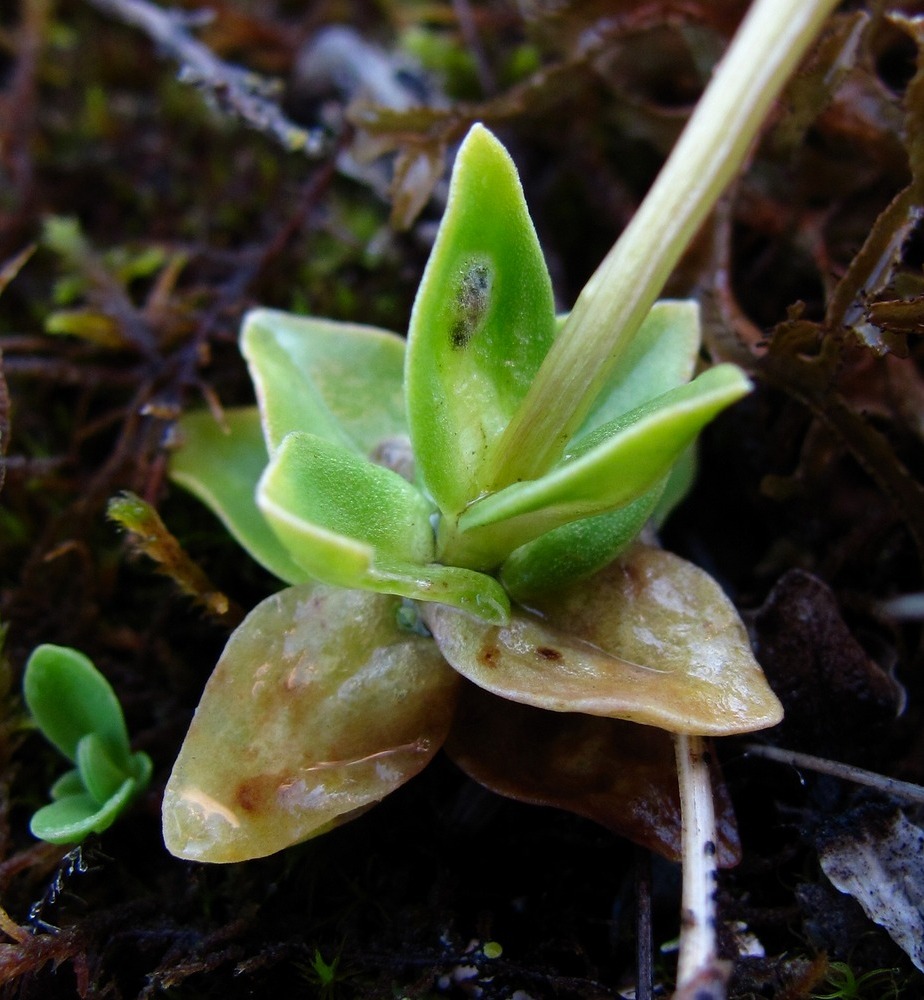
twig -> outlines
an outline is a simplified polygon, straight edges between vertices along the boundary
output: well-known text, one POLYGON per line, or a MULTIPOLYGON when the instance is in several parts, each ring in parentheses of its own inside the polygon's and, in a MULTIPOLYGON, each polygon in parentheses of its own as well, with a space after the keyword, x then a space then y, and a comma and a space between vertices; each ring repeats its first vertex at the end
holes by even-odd
POLYGON ((272 98, 275 87, 274 83, 253 72, 223 62, 206 46, 191 36, 187 28, 196 21, 184 12, 166 10, 146 0, 88 0, 96 9, 143 31, 171 57, 180 63, 179 79, 203 90, 219 110, 235 115, 257 130, 272 137, 289 151, 302 153, 311 158, 317 158, 325 154, 327 145, 322 129, 306 128, 291 121, 272 98))
POLYGON ((709 755, 704 737, 677 733, 674 738, 679 782, 682 823, 681 840, 683 876, 681 927, 675 1000, 692 997, 702 1000, 724 1000, 728 967, 717 957, 715 896, 716 886, 716 845, 717 833, 709 770, 709 755))
POLYGON ((911 783, 891 778, 843 763, 802 753, 759 744, 747 744, 744 749, 748 753, 798 768, 804 768, 870 787, 889 795, 917 804, 924 804, 924 787, 911 783))

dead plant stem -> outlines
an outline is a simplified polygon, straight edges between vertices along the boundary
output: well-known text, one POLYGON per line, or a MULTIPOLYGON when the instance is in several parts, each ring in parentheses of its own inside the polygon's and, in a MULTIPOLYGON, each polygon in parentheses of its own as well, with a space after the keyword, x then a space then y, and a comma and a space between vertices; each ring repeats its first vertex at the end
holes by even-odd
POLYGON ((677 975, 678 994, 682 993, 686 986, 717 966, 715 893, 716 887, 716 824, 709 770, 709 754, 704 736, 675 734, 675 746, 680 794, 682 825, 681 839, 683 878, 680 944, 677 975))
POLYGON ((924 786, 892 778, 847 764, 803 753, 761 744, 748 744, 745 748, 747 753, 792 766, 813 771, 867 786, 888 795, 916 804, 924 804, 924 786))

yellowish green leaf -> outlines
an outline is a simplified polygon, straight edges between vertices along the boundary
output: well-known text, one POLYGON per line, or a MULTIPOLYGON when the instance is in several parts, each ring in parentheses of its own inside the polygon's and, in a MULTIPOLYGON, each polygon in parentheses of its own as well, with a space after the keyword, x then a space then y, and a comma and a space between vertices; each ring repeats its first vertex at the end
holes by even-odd
POLYGON ((693 565, 663 550, 639 544, 600 573, 563 591, 533 601, 533 612, 515 612, 505 627, 490 626, 443 606, 423 606, 422 615, 447 660, 470 681, 503 698, 558 712, 576 712, 619 718, 676 732, 717 736, 758 730, 778 723, 783 711, 752 654, 745 629, 735 609, 712 578, 693 565))
POLYGON ((260 604, 233 634, 208 684, 166 788, 163 809, 165 843, 172 854, 198 861, 229 862, 267 855, 311 836, 384 797, 423 768, 443 742, 451 720, 459 682, 430 639, 400 629, 396 622, 400 598, 308 584, 284 590, 260 604))

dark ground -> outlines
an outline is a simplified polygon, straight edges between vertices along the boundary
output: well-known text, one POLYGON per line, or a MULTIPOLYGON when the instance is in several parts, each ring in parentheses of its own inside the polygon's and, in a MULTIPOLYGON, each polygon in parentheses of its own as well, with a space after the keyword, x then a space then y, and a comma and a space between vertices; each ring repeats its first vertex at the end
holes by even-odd
MULTIPOLYGON (((282 80, 285 113, 324 135, 319 151, 288 151, 234 117, 241 93, 176 81, 176 63, 141 32, 79 0, 4 0, 0 21, 0 427, 6 474, 0 498, 0 621, 6 629, 0 750, 0 901, 12 920, 0 949, 2 997, 387 997, 596 998, 635 981, 635 881, 648 859, 626 842, 578 817, 500 799, 469 782, 445 759, 358 821, 274 858, 230 867, 202 867, 171 859, 160 842, 159 796, 199 694, 228 633, 130 548, 105 515, 107 499, 129 488, 152 503, 220 589, 249 608, 275 585, 242 557, 205 511, 164 479, 172 419, 187 406, 248 401, 250 386, 235 346, 240 315, 255 302, 403 330, 440 210, 440 196, 402 174, 415 157, 437 182, 444 154, 478 118, 499 132, 517 162, 563 308, 571 302, 633 210, 671 144, 744 6, 740 1, 520 3, 428 3, 217 0, 214 19, 195 33, 218 58, 282 80), (31 839, 26 825, 60 766, 52 751, 26 728, 17 686, 28 651, 45 641, 78 646, 94 659, 119 691, 136 741, 156 762, 152 787, 129 815, 84 848, 81 863, 31 839), (334 84, 293 74, 299 51, 326 25, 347 22, 386 52, 417 52, 432 68, 398 75, 431 110, 387 111, 334 84), (393 207, 380 192, 391 160, 378 159, 346 176, 344 154, 398 154, 393 207), (43 923, 20 935, 35 902, 43 923)), ((736 360, 756 376, 758 390, 705 434, 699 485, 665 531, 665 543, 719 578, 753 628, 756 652, 788 711, 785 723, 759 740, 924 782, 921 625, 889 615, 884 600, 924 589, 924 383, 922 379, 924 82, 915 75, 923 29, 885 17, 880 4, 846 4, 775 113, 753 162, 692 249, 669 290, 702 298, 710 358, 736 360)), ((720 909, 725 952, 735 954, 732 930, 748 928, 766 956, 738 959, 731 997, 924 997, 924 979, 897 945, 824 877, 817 859, 833 828, 868 830, 900 804, 847 783, 745 755, 741 739, 719 746, 740 829, 744 861, 721 877, 720 909)), ((652 886, 655 983, 669 989, 674 958, 657 950, 677 935, 678 869, 655 858, 652 886)))

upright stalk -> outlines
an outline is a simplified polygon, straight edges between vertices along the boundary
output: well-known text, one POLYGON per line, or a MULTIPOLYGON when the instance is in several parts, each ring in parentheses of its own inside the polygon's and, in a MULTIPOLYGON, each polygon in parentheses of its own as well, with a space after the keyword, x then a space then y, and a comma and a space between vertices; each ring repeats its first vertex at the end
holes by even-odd
POLYGON ((545 359, 523 403, 500 440, 494 460, 495 488, 541 475, 554 463, 589 411, 599 391, 661 291, 675 265, 727 185, 741 167, 771 105, 839 0, 755 0, 670 156, 636 214, 581 293, 567 321, 545 359))
POLYGON ((677 975, 677 996, 714 997, 724 995, 724 971, 718 960, 716 945, 716 912, 715 901, 717 866, 717 834, 706 744, 704 737, 679 734, 674 737, 679 784, 682 822, 681 841, 683 876, 680 946, 677 975))

